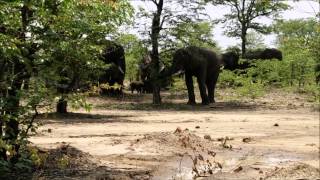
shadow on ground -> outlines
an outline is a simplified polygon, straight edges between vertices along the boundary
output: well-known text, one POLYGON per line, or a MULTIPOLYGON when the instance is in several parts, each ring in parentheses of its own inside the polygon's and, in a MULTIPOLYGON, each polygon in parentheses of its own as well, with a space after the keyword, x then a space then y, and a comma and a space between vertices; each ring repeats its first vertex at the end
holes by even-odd
POLYGON ((160 105, 156 105, 149 103, 135 103, 131 102, 127 103, 122 103, 120 102, 115 104, 111 103, 103 103, 95 106, 95 108, 100 109, 107 109, 112 110, 110 109, 131 110, 155 110, 157 111, 162 110, 183 111, 225 111, 246 110, 256 110, 265 106, 254 103, 238 102, 234 101, 232 102, 218 102, 213 104, 207 105, 195 104, 197 105, 188 105, 185 103, 177 103, 165 102, 160 105))
POLYGON ((74 147, 70 146, 66 144, 64 144, 59 147, 55 149, 39 149, 35 147, 32 147, 34 152, 36 150, 37 155, 40 159, 41 164, 32 168, 32 171, 27 172, 25 171, 18 171, 10 173, 4 174, 0 174, 0 179, 3 178, 9 180, 41 179, 45 180, 60 179, 92 179, 101 180, 124 179, 130 179, 137 180, 150 179, 151 175, 149 171, 145 170, 131 169, 118 169, 112 168, 105 166, 100 166, 94 163, 94 157, 87 153, 85 153, 74 147))
POLYGON ((134 116, 130 115, 103 115, 99 114, 79 113, 74 113, 70 112, 70 113, 63 114, 57 113, 51 113, 41 114, 38 116, 38 120, 42 123, 50 124, 51 123, 63 123, 67 124, 80 123, 106 123, 125 122, 136 122, 132 120, 131 120, 126 119, 134 116))

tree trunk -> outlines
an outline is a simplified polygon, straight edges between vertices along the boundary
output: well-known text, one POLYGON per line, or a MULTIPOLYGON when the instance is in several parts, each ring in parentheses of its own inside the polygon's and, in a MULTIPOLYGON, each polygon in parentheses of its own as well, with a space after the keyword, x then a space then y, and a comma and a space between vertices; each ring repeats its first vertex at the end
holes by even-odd
POLYGON ((243 59, 246 55, 245 56, 246 52, 246 45, 247 41, 246 37, 246 33, 242 33, 241 38, 242 42, 241 47, 242 57, 243 59))
POLYGON ((246 51, 247 37, 246 39, 247 31, 247 23, 249 23, 243 20, 241 23, 241 38, 242 42, 241 47, 242 57, 243 59, 246 55, 246 51))
POLYGON ((163 6, 163 0, 159 0, 158 4, 157 2, 156 4, 157 8, 157 12, 154 15, 152 22, 151 40, 152 44, 152 52, 151 56, 152 60, 152 73, 151 73, 153 88, 153 104, 161 104, 160 88, 160 84, 158 82, 157 78, 159 74, 159 50, 158 52, 159 45, 158 40, 159 42, 159 36, 161 28, 161 21, 160 23, 163 6))

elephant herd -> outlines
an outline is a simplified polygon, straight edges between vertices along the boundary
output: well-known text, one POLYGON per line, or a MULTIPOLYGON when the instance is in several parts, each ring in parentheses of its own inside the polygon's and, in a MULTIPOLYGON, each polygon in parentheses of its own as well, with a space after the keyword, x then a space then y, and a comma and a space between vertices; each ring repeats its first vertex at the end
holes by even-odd
MULTIPOLYGON (((193 76, 196 77, 200 92, 203 106, 215 102, 214 95, 216 85, 221 68, 222 67, 227 70, 244 69, 249 67, 250 63, 256 59, 260 59, 264 60, 271 59, 275 59, 282 60, 282 52, 276 49, 267 49, 248 53, 242 57, 246 59, 245 63, 239 63, 240 55, 234 52, 229 52, 219 55, 212 51, 207 49, 193 46, 177 49, 173 55, 172 66, 162 69, 158 78, 163 79, 169 77, 175 73, 183 71, 185 75, 185 81, 188 91, 188 98, 189 96, 188 104, 196 104, 193 83, 193 76)), ((122 88, 126 71, 125 60, 125 56, 123 47, 115 43, 114 45, 105 49, 103 56, 104 62, 110 65, 101 76, 98 83, 107 83, 112 86, 117 82, 122 88)), ((148 68, 147 64, 151 62, 151 58, 149 56, 145 56, 144 63, 140 68, 141 74, 140 72, 141 81, 132 81, 130 84, 130 88, 131 92, 137 91, 137 93, 152 93, 152 83, 149 77, 148 68)), ((120 91, 122 91, 121 87, 120 91)))

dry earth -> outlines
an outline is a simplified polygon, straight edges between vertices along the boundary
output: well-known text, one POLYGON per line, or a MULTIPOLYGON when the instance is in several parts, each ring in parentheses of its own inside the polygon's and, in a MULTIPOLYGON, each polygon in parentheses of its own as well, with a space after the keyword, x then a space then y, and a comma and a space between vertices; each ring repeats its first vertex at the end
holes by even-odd
POLYGON ((119 99, 104 97, 92 97, 88 100, 96 106, 90 113, 80 110, 65 116, 50 114, 39 119, 43 124, 36 135, 29 140, 40 148, 52 149, 64 147, 66 155, 69 150, 75 152, 70 160, 75 162, 78 156, 85 157, 87 161, 79 161, 78 168, 71 167, 61 175, 54 172, 37 175, 43 179, 158 179, 190 179, 194 178, 207 179, 319 179, 319 110, 304 96, 279 92, 273 92, 253 101, 244 99, 236 101, 218 94, 218 102, 210 106, 186 106, 186 95, 171 95, 167 93, 162 93, 164 105, 160 106, 150 106, 152 95, 127 95, 119 99))

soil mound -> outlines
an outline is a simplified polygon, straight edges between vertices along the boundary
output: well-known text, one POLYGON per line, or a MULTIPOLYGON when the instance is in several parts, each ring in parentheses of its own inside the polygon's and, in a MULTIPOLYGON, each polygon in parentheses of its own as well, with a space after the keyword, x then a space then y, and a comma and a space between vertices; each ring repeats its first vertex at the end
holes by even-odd
POLYGON ((300 163, 295 163, 278 169, 266 176, 265 180, 276 180, 281 179, 285 180, 294 179, 320 179, 320 170, 312 166, 306 164, 300 163))
POLYGON ((196 135, 187 129, 183 130, 179 127, 173 132, 164 132, 148 134, 132 143, 131 146, 137 149, 143 148, 149 152, 153 150, 157 151, 152 153, 155 153, 177 155, 193 152, 191 153, 203 153, 203 152, 213 154, 210 150, 217 148, 219 145, 209 139, 203 138, 196 135))

